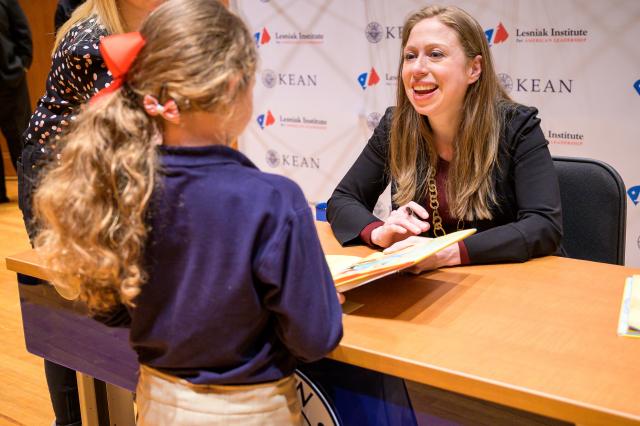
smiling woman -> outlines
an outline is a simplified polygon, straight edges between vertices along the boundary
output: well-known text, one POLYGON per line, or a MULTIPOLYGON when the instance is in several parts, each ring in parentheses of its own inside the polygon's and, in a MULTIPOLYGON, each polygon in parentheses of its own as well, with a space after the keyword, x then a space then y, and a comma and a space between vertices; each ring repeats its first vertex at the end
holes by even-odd
MULTIPOLYGON (((482 70, 481 55, 477 55, 471 59, 467 58, 455 31, 434 18, 421 20, 412 30, 404 50, 404 58, 401 72, 404 90, 409 101, 418 113, 429 118, 432 127, 437 127, 446 131, 447 127, 454 129, 459 124, 461 107, 468 87, 477 81, 482 70)), ((440 142, 448 160, 452 158, 452 146, 443 138, 434 142, 440 142)))
POLYGON ((464 227, 477 229, 478 233, 417 266, 416 271, 462 264, 521 261, 561 251, 560 241, 562 230, 558 182, 536 110, 513 102, 502 88, 493 66, 490 50, 482 27, 465 11, 456 7, 428 6, 409 16, 403 27, 398 74, 403 82, 397 87, 396 106, 389 108, 360 156, 339 184, 328 203, 327 217, 341 244, 362 243, 384 248, 397 244, 394 249, 413 243, 416 238, 439 236, 464 227), (384 222, 371 213, 379 196, 391 183, 393 210, 384 222))

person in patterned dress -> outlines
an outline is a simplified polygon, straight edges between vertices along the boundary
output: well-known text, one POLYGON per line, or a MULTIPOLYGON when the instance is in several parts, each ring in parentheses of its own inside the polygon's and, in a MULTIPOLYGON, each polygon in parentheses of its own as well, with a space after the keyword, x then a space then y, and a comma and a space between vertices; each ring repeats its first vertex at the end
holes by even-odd
MULTIPOLYGON (((34 239, 37 232, 37 225, 32 219, 32 196, 44 165, 57 159, 56 143, 82 105, 101 89, 110 85, 112 78, 99 53, 98 44, 101 38, 107 35, 136 30, 150 11, 164 0, 87 0, 76 9, 69 20, 58 30, 52 56, 52 63, 46 83, 45 93, 39 100, 22 138, 23 147, 18 167, 19 193, 19 204, 30 240, 34 239)), ((75 372, 45 359, 45 372, 57 425, 81 425, 75 372)))

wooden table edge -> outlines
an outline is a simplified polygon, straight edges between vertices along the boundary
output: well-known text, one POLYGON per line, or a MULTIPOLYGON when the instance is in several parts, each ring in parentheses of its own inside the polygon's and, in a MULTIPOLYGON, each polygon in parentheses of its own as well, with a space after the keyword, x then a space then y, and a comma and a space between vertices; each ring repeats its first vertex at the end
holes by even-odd
POLYGON ((37 252, 33 249, 8 256, 5 259, 6 269, 15 272, 46 280, 48 277, 44 268, 37 263, 38 257, 37 252))
MULTIPOLYGON (((341 343, 328 357, 338 361, 388 374, 464 395, 547 416, 580 424, 640 424, 640 416, 634 416, 626 413, 551 395, 541 392, 479 377, 461 372, 369 350, 359 347, 341 343)), ((45 269, 38 265, 35 249, 9 256, 5 259, 7 269, 16 272, 42 279, 47 279, 45 269)))
POLYGON ((639 425, 640 416, 631 415, 627 413, 552 395, 526 388, 516 386, 466 373, 385 354, 342 343, 327 356, 334 360, 376 371, 464 395, 582 425, 607 425, 612 424, 627 425, 639 425))

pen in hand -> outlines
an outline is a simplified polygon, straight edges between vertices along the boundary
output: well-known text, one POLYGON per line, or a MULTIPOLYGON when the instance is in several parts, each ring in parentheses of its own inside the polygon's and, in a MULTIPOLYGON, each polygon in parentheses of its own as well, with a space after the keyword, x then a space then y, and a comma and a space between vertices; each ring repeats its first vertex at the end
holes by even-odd
POLYGON ((419 225, 421 228, 420 232, 415 233, 419 235, 428 230, 428 224, 427 226, 426 224, 426 220, 422 216, 423 213, 418 214, 415 210, 416 209, 409 206, 405 206, 404 208, 409 220, 412 222, 418 221, 419 225), (426 225, 426 229, 425 230, 425 225, 426 225))

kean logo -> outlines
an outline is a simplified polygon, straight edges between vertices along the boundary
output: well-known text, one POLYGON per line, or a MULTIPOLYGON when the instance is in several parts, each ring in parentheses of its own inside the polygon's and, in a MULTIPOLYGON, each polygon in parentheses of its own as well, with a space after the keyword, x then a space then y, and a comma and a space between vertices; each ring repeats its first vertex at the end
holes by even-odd
POLYGON ((254 33, 254 37, 256 44, 257 48, 261 45, 267 44, 271 40, 271 36, 265 26, 261 31, 254 33))
POLYGON ((367 126, 370 130, 374 130, 378 125, 382 117, 383 116, 379 113, 377 112, 373 112, 368 115, 366 120, 367 124, 367 126))
POLYGON ((367 39, 370 43, 379 43, 383 39, 384 35, 384 29, 382 25, 377 22, 371 22, 367 24, 365 31, 365 35, 367 39))
POLYGON ((401 39, 402 31, 402 26, 384 26, 377 22, 373 21, 368 23, 366 27, 364 32, 367 39, 371 43, 378 43, 384 40, 397 40, 401 39))
POLYGON ((513 91, 517 92, 532 93, 547 93, 568 94, 572 93, 573 85, 573 80, 569 79, 556 79, 524 78, 517 78, 514 80, 510 75, 501 72, 498 76, 500 82, 504 89, 509 93, 513 91))
POLYGON ((318 87, 318 76, 315 74, 283 73, 276 73, 274 70, 266 69, 261 72, 261 79, 264 86, 268 88, 273 88, 278 85, 284 86, 318 87))
MULTIPOLYGON (((269 148, 265 155, 266 164, 273 168, 281 167, 285 169, 297 168, 316 169, 320 169, 320 157, 307 157, 296 154, 282 154, 275 150, 269 148)), ((310 424, 317 424, 315 423, 307 423, 310 424)))
POLYGON ((504 73, 498 73, 497 75, 500 82, 500 83, 505 90, 509 93, 512 91, 513 87, 513 81, 511 77, 508 74, 504 73))
POLYGON ((504 42, 509 38, 509 34, 501 22, 500 22, 495 29, 491 28, 485 31, 485 35, 490 46, 493 44, 498 44, 504 42))
POLYGON ((280 163, 280 158, 278 153, 274 150, 268 150, 265 155, 265 159, 268 165, 273 168, 279 167, 280 163))
POLYGON ((639 185, 631 187, 627 191, 627 193, 629 197, 634 204, 635 205, 637 205, 639 201, 638 199, 640 195, 640 185, 639 185))
POLYGON ((363 90, 370 86, 378 84, 380 80, 380 78, 375 69, 372 67, 369 73, 365 72, 359 75, 357 79, 359 83, 363 90))
POLYGON ((296 389, 302 408, 302 414, 304 418, 303 424, 312 425, 337 426, 341 424, 334 410, 334 409, 320 389, 306 376, 297 369, 294 376, 296 383, 296 389))
POLYGON ((268 88, 274 88, 277 84, 277 75, 274 71, 269 69, 266 69, 262 71, 261 75, 261 79, 264 86, 268 88))
POLYGON ((275 118, 271 112, 269 109, 265 114, 259 114, 256 120, 261 129, 263 129, 266 127, 273 125, 275 122, 275 118))

